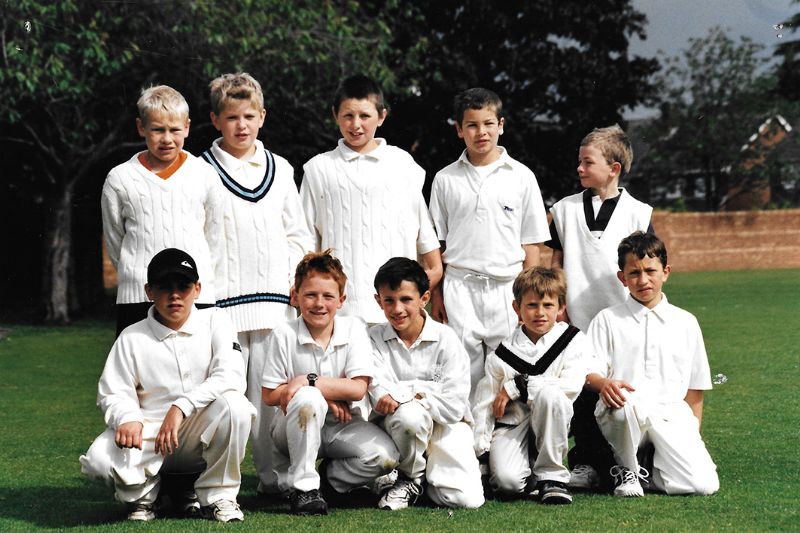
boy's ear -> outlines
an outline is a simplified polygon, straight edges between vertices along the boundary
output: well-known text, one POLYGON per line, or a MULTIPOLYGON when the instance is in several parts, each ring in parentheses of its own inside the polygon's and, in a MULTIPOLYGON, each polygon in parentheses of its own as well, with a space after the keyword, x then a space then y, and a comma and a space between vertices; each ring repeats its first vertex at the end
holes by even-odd
POLYGON ((187 137, 188 136, 190 128, 191 121, 188 117, 186 120, 185 129, 187 137))
POLYGON ((337 308, 337 309, 341 309, 347 297, 348 296, 344 293, 342 293, 339 300, 339 304, 337 308))
POLYGON ((455 126, 456 131, 459 138, 463 139, 463 132, 461 126, 462 125, 458 122, 455 122, 454 126, 455 126))
MULTIPOLYGON (((147 296, 150 301, 154 301, 154 296, 153 291, 151 287, 148 283, 146 283, 144 288, 147 296)), ((138 118, 137 121, 139 120, 138 118)))
POLYGON ((144 124, 142 123, 141 119, 137 117, 135 120, 136 122, 136 126, 138 134, 143 138, 146 137, 146 133, 144 128, 144 124))
POLYGON ((297 294, 295 289, 293 285, 290 289, 290 305, 296 308, 300 306, 299 305, 297 299, 297 294))
POLYGON ((380 127, 386 119, 388 116, 388 109, 384 109, 378 113, 379 117, 378 126, 380 127))
POLYGON ((430 300, 431 296, 431 291, 429 290, 427 291, 421 295, 420 299, 422 303, 423 308, 427 305, 430 300))
POLYGON ((219 117, 213 112, 214 111, 210 112, 210 118, 213 125, 218 131, 222 128, 218 125, 219 117))
POLYGON ((262 108, 262 109, 260 113, 259 130, 263 126, 265 119, 267 115, 267 111, 266 108, 262 108))
POLYGON ((373 295, 376 302, 379 306, 380 307, 382 308, 380 296, 377 294, 375 294, 373 295))
POLYGON ((503 129, 504 127, 504 118, 500 117, 498 121, 498 131, 499 135, 502 135, 504 131, 503 129))
POLYGON ((199 281, 194 284, 195 286, 195 298, 196 298, 200 295, 201 289, 201 281, 200 283, 199 281))
POLYGON ((610 167, 614 176, 618 177, 621 173, 621 165, 619 162, 615 161, 610 165, 610 167))
POLYGON ((332 106, 331 109, 332 115, 335 122, 337 122, 338 118, 337 110, 332 106))
POLYGON ((627 287, 627 284, 625 279, 624 274, 622 271, 618 271, 617 274, 617 276, 620 281, 623 285, 623 286, 627 287))
POLYGON ((520 311, 519 305, 515 298, 512 301, 512 307, 515 312, 520 320, 521 320, 520 311))

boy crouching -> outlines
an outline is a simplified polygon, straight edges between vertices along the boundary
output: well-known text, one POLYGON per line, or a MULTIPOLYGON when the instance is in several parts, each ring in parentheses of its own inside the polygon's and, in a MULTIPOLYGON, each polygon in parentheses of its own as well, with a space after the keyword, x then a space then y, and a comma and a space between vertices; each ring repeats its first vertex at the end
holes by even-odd
POLYGON ((153 304, 146 318, 126 328, 114 343, 99 382, 97 403, 103 412, 108 429, 97 438, 80 460, 83 474, 114 485, 117 499, 129 505, 129 520, 151 520, 156 517, 161 472, 200 473, 193 490, 181 504, 183 511, 224 522, 244 520, 236 500, 241 481, 240 464, 244 457, 254 409, 244 396, 245 374, 233 327, 225 314, 217 309, 196 310, 194 303, 201 289, 195 260, 182 250, 171 248, 157 253, 148 265, 145 292, 153 304))
POLYGON ((531 496, 544 504, 570 504, 572 498, 566 486, 570 478, 569 470, 563 465, 568 449, 568 434, 570 421, 573 414, 572 403, 581 389, 586 375, 589 356, 587 340, 581 332, 556 318, 565 308, 566 281, 562 270, 533 267, 518 275, 513 285, 513 307, 521 322, 512 335, 507 339, 487 358, 484 376, 478 384, 473 411, 475 422, 475 452, 480 457, 489 452, 490 483, 493 489, 506 496, 522 495, 530 483, 536 482, 531 496), (532 469, 528 457, 536 457, 532 469))

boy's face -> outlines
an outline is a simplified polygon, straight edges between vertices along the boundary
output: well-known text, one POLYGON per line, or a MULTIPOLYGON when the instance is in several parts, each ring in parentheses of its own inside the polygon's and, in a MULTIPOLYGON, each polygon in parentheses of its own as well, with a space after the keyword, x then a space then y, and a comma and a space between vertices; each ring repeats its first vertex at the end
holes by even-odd
POLYGON ((147 296, 153 303, 156 311, 155 316, 158 321, 170 329, 179 330, 189 317, 195 300, 200 295, 201 284, 181 277, 174 277, 152 284, 146 284, 145 289, 147 296))
POLYGON ((210 116, 214 127, 222 134, 223 140, 221 144, 221 148, 235 157, 241 158, 252 154, 254 145, 260 129, 263 125, 266 114, 265 108, 260 110, 248 99, 231 99, 219 114, 212 112, 210 116))
POLYGON ((659 258, 646 256, 640 259, 634 253, 628 253, 625 258, 624 270, 616 274, 625 287, 629 289, 631 296, 643 305, 651 309, 661 301, 662 287, 667 280, 671 269, 669 265, 663 267, 659 258))
POLYGON ((351 149, 360 153, 366 153, 376 148, 377 144, 374 139, 377 128, 382 125, 386 117, 386 110, 378 112, 375 104, 370 98, 358 99, 350 98, 342 101, 339 106, 338 113, 334 111, 334 117, 346 145, 351 149))
POLYGON ((533 342, 537 342, 540 338, 552 329, 556 323, 558 314, 565 310, 565 305, 559 304, 558 297, 553 295, 545 295, 541 297, 532 290, 529 290, 524 293, 520 303, 514 300, 512 304, 514 309, 518 315, 525 328, 525 333, 533 342))
POLYGON ((480 109, 466 109, 460 124, 456 123, 457 135, 464 140, 468 154, 480 158, 495 151, 497 147, 499 138, 503 131, 504 120, 497 117, 496 109, 491 105, 480 109))
POLYGON ((387 285, 381 286, 375 298, 390 325, 399 333, 405 332, 416 326, 421 326, 424 321, 423 311, 431 296, 430 290, 421 295, 417 286, 414 282, 403 280, 397 289, 392 289, 387 285))
POLYGON ((619 177, 621 166, 617 161, 609 165, 600 150, 591 144, 579 147, 579 164, 577 168, 577 172, 580 180, 581 186, 587 189, 597 190, 604 189, 611 185, 615 186, 619 177))
POLYGON ((145 140, 149 154, 149 161, 155 171, 163 170, 171 165, 178 156, 183 148, 185 139, 188 135, 190 122, 188 118, 171 116, 160 112, 154 112, 149 115, 146 125, 138 117, 136 121, 138 133, 145 140))
POLYGON ((345 300, 345 295, 340 293, 338 284, 332 277, 312 271, 301 283, 299 289, 292 288, 291 295, 292 304, 298 307, 308 329, 311 334, 315 335, 322 332, 331 325, 337 310, 341 308, 345 300))

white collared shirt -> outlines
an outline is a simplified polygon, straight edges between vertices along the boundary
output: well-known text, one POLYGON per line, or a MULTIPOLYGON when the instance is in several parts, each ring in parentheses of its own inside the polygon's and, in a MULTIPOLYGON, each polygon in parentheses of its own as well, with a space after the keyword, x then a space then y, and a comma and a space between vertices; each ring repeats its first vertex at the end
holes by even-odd
POLYGON ((418 394, 422 397, 420 401, 428 410, 435 422, 442 424, 453 424, 465 419, 471 420, 468 400, 470 387, 469 358, 462 344, 452 329, 433 320, 426 315, 424 326, 418 337, 411 346, 407 347, 390 324, 386 323, 373 326, 370 331, 376 366, 376 376, 370 386, 370 395, 373 407, 386 393, 400 404, 410 401, 418 394))
POLYGON ((712 387, 708 361, 700 328, 694 315, 669 303, 662 293, 662 300, 651 310, 629 296, 624 303, 604 309, 591 322, 587 334, 594 346, 596 357, 592 363, 590 371, 615 380, 624 380, 636 388, 638 394, 649 398, 656 403, 666 404, 683 401, 689 389, 706 390, 712 387))
POLYGON ((242 186, 249 189, 256 189, 263 179, 267 162, 266 156, 263 143, 259 140, 255 140, 255 152, 248 158, 244 159, 240 159, 223 150, 220 146, 223 140, 222 138, 218 138, 211 144, 211 151, 214 156, 223 166, 226 171, 242 186))
POLYGON ((549 239, 548 223, 541 194, 535 175, 524 165, 510 157, 504 148, 500 147, 501 157, 491 165, 494 169, 487 175, 483 175, 469 162, 465 150, 459 159, 438 172, 434 179, 431 195, 430 210, 440 241, 446 241, 447 248, 443 256, 444 264, 502 280, 511 280, 518 274, 525 256, 522 245, 544 242, 549 239))
POLYGON ((214 308, 200 310, 193 308, 185 324, 177 331, 164 326, 154 318, 155 307, 150 307, 147 318, 130 326, 123 331, 112 347, 99 382, 97 402, 103 412, 107 426, 114 429, 127 422, 160 422, 171 406, 176 404, 187 417, 206 406, 224 393, 233 390, 244 393, 246 385, 243 359, 236 343, 237 337, 232 325, 224 312, 214 308))

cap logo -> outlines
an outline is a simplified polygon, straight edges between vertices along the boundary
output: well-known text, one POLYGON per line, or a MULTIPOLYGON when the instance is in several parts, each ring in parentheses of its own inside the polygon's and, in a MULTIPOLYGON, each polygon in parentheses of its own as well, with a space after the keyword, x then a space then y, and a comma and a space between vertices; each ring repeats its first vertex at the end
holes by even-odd
POLYGON ((181 266, 184 266, 191 269, 192 267, 188 261, 185 260, 181 262, 181 266))

